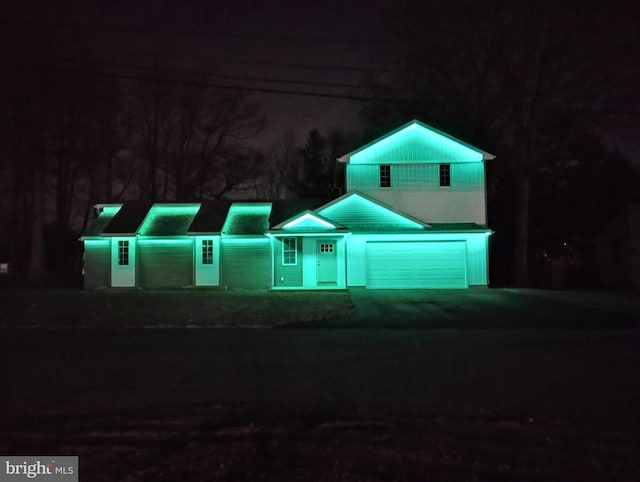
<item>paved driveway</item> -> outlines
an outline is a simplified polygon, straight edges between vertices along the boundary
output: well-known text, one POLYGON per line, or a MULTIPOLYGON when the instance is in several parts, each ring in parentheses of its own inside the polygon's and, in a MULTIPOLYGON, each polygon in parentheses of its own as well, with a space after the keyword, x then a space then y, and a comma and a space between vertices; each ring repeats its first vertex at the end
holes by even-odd
POLYGON ((353 315, 329 321, 313 323, 312 327, 351 328, 401 328, 482 329, 633 329, 640 327, 640 301, 631 295, 620 295, 600 293, 557 292, 537 290, 480 289, 458 290, 369 290, 362 288, 354 288, 349 291, 356 310, 353 315))

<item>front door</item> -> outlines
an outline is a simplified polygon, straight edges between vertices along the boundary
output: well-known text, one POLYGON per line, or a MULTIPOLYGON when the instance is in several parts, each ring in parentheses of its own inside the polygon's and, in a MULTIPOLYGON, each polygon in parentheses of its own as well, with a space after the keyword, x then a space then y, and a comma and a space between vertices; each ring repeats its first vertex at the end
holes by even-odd
POLYGON ((335 240, 317 241, 317 281, 318 285, 337 285, 337 261, 336 244, 335 240))

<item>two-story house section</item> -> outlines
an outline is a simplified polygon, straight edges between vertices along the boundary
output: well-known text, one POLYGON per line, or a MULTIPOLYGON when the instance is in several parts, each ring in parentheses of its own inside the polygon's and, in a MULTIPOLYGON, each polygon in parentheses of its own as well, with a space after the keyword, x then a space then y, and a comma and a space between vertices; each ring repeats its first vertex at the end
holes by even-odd
POLYGON ((346 191, 358 191, 424 222, 431 223, 475 223, 482 226, 486 225, 485 161, 495 157, 418 121, 413 121, 337 160, 346 164, 346 191))

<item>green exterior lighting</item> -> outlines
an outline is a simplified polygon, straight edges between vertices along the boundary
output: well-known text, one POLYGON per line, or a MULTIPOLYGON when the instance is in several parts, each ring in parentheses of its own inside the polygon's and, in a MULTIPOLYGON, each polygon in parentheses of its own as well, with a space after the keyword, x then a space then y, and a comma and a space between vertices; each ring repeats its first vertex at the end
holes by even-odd
POLYGON ((390 160, 394 162, 433 162, 445 160, 449 162, 483 162, 483 153, 422 124, 415 122, 395 132, 394 132, 357 152, 350 156, 350 163, 357 164, 375 164, 386 163, 390 160))
POLYGON ((190 225, 200 208, 200 204, 191 204, 187 205, 154 205, 150 210, 137 233, 142 236, 153 236, 181 234, 186 233, 190 225))
POLYGON ((110 216, 111 217, 115 216, 121 208, 123 206, 119 205, 99 205, 98 208, 100 211, 100 215, 110 216))
POLYGON ((330 229, 337 229, 334 225, 310 213, 307 213, 302 216, 294 220, 289 222, 283 226, 283 229, 321 228, 330 229))
POLYGON ((110 241, 109 239, 86 239, 84 240, 85 246, 96 247, 105 247, 109 245, 110 241))
POLYGON ((193 243, 193 238, 164 238, 160 239, 148 238, 138 238, 138 244, 143 245, 184 245, 193 243))

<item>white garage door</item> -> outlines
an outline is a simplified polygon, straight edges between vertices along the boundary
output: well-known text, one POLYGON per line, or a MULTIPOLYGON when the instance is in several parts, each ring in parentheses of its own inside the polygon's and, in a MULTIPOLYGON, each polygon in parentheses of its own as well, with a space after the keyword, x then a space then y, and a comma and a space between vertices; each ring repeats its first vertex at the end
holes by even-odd
POLYGON ((466 288, 466 245, 465 241, 439 242, 421 242, 368 242, 366 248, 367 288, 381 289, 422 288, 466 288))

